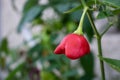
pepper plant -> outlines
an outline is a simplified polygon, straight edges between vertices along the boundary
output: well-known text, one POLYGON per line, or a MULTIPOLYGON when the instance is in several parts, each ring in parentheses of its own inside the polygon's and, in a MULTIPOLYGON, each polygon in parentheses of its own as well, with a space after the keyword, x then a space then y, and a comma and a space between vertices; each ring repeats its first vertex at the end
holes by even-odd
MULTIPOLYGON (((89 45, 93 38, 97 38, 98 50, 98 56, 94 56, 99 59, 100 62, 101 78, 103 80, 107 79, 105 77, 104 62, 108 63, 112 68, 118 71, 120 71, 120 60, 113 59, 104 57, 102 51, 102 47, 101 42, 102 38, 107 31, 108 31, 110 27, 116 23, 117 23, 116 19, 113 18, 111 22, 111 18, 120 14, 120 1, 118 0, 48 0, 48 3, 44 4, 39 3, 39 0, 27 0, 23 8, 21 21, 20 22, 17 29, 18 33, 21 33, 27 23, 33 24, 30 27, 31 31, 36 25, 42 25, 38 27, 42 28, 41 29, 39 33, 33 34, 32 35, 32 40, 33 40, 37 41, 35 45, 31 47, 28 46, 26 42, 23 46, 27 46, 27 50, 23 53, 27 54, 27 55, 24 61, 20 64, 13 70, 10 70, 8 65, 8 68, 9 74, 6 79, 7 80, 36 80, 40 79, 45 80, 93 80, 95 76, 94 69, 94 57, 89 45), (98 31, 94 22, 94 20, 101 19, 105 19, 103 18, 107 18, 108 22, 106 28, 105 26, 103 31, 98 31), (48 9, 51 8, 54 12, 57 17, 52 17, 49 19, 45 20, 42 18, 44 14, 42 13, 47 9, 48 9), (77 59, 79 63, 76 65, 72 67, 71 64, 71 59, 77 59), (84 72, 84 74, 79 74, 77 70, 82 68, 84 72), (38 69, 36 64, 37 62, 41 64, 42 68, 38 69), (93 13, 98 11, 98 16, 94 17, 93 13), (15 75, 20 72, 20 76, 15 75), (61 55, 55 55, 54 53, 59 54, 63 54, 61 55), (63 39, 61 43, 60 42, 63 37, 63 39), (56 48, 57 44, 59 46, 56 48)), ((13 6, 16 11, 18 9, 17 8, 14 3, 15 1, 16 0, 12 0, 13 6)), ((16 58, 12 63, 16 62, 16 58)))

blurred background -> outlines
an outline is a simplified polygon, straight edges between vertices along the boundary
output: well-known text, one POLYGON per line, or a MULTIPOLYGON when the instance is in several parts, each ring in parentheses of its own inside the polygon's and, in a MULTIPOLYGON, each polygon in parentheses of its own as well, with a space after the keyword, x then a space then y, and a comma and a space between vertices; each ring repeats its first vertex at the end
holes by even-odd
MULTIPOLYGON (((66 14, 64 14, 64 12, 70 9, 80 5, 80 4, 79 0, 73 1, 75 0, 0 0, 0 80, 101 80, 100 75, 100 71, 99 62, 97 56, 97 46, 96 41, 93 36, 94 36, 90 23, 87 17, 85 17, 84 28, 84 32, 86 37, 89 42, 91 47, 91 51, 90 54, 83 57, 78 60, 70 60, 63 55, 55 55, 53 52, 55 48, 66 34, 72 33, 77 27, 82 13, 82 10, 78 10, 74 12, 66 14)), ((102 40, 102 44, 104 56, 107 57, 118 59, 120 59, 120 48, 119 44, 120 40, 120 29, 119 22, 116 22, 104 36, 102 40)), ((105 64, 105 71, 107 80, 120 80, 120 74, 116 71, 109 67, 109 65, 105 64)), ((94 21, 99 31, 103 30, 105 26, 106 26, 108 22, 106 18, 102 19, 98 19, 94 21)), ((115 20, 119 21, 119 15, 111 17, 110 16, 110 20, 115 20)), ((96 18, 96 15, 100 12, 96 11, 92 13, 94 18, 96 18)))

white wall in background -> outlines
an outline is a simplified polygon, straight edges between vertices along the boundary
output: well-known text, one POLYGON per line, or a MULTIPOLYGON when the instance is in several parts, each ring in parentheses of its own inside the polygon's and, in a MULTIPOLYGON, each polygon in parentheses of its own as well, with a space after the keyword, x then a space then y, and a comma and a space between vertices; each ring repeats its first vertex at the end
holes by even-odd
MULTIPOLYGON (((1 13, 2 13, 1 19, 2 23, 1 21, 2 25, 1 23, 2 29, 2 37, 8 36, 9 41, 10 45, 10 47, 14 47, 22 43, 23 39, 23 37, 19 34, 17 34, 16 29, 21 17, 21 15, 14 11, 13 7, 12 9, 12 5, 11 1, 13 0, 1 0, 2 7, 1 5, 2 9, 1 13)), ((26 0, 16 0, 16 5, 18 8, 20 12, 22 9, 22 7, 24 3, 26 0)))

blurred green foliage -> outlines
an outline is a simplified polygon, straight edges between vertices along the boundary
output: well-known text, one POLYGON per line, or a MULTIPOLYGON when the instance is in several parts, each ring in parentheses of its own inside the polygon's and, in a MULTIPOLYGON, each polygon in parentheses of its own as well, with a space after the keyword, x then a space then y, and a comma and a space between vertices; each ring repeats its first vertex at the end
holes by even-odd
MULTIPOLYGON (((31 31, 36 25, 40 27, 40 29, 39 33, 34 34, 30 35, 33 37, 32 40, 37 42, 34 46, 30 47, 26 44, 21 45, 24 47, 27 46, 25 50, 19 50, 19 46, 18 48, 9 50, 8 46, 8 42, 6 38, 4 38, 1 42, 0 48, 0 67, 7 67, 9 74, 6 79, 7 80, 93 80, 94 76, 94 57, 92 52, 92 50, 90 54, 85 56, 78 60, 76 61, 79 62, 75 65, 71 64, 71 61, 63 55, 54 55, 53 50, 54 52, 55 47, 59 44, 60 40, 66 35, 73 32, 77 27, 82 13, 82 5, 81 5, 79 0, 48 0, 48 3, 43 5, 39 3, 39 0, 26 0, 26 2, 23 8, 21 21, 20 22, 17 29, 19 33, 23 30, 27 22, 32 24, 31 31), (53 10, 55 15, 57 15, 57 18, 53 16, 50 18, 46 20, 45 20, 41 17, 45 14, 42 13, 47 9, 49 9, 50 8, 54 9, 53 10), (6 58, 2 57, 1 54, 5 54, 3 53, 11 53, 5 55, 9 55, 12 59, 10 63, 9 64, 5 63, 6 58), (23 61, 16 66, 17 67, 13 69, 12 70, 10 66, 14 63, 17 63, 22 57, 23 61), (40 64, 42 68, 38 69, 38 67, 36 63, 40 64), (83 69, 83 71, 78 70, 83 69), (64 12, 66 13, 68 14, 64 14, 64 12), (83 72, 83 73, 79 73, 79 72, 83 72)), ((114 1, 112 0, 105 0, 99 1, 97 0, 98 9, 92 8, 95 10, 99 11, 99 13, 97 17, 98 19, 105 18, 111 16, 113 16, 119 14, 119 10, 117 9, 114 10, 110 8, 105 8, 107 7, 111 7, 116 8, 120 7, 118 3, 114 3, 114 1), (103 4, 107 4, 106 6, 103 4), (107 13, 111 12, 111 14, 107 13)), ((92 42, 93 36, 94 34, 87 16, 85 18, 83 30, 89 42, 92 42)), ((95 0, 86 0, 87 4, 91 9, 94 4, 95 4, 95 0)), ((13 6, 16 10, 14 3, 15 0, 12 0, 13 6)))

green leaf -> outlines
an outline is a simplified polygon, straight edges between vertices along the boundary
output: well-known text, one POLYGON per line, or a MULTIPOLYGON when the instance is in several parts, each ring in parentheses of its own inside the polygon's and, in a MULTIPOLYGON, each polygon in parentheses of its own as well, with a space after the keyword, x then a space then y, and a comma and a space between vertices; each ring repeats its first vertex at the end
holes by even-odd
POLYGON ((92 41, 94 33, 89 20, 87 16, 85 16, 85 19, 83 25, 83 31, 86 35, 90 43, 92 41))
POLYGON ((106 11, 102 11, 98 13, 100 14, 97 15, 97 19, 100 19, 112 16, 112 12, 109 12, 109 13, 106 11))
POLYGON ((6 66, 6 57, 1 57, 0 55, 0 66, 3 70, 6 66))
POLYGON ((78 21, 80 20, 82 13, 83 12, 78 10, 70 14, 70 19, 76 22, 80 22, 78 21))
POLYGON ((54 7, 57 11, 62 13, 70 8, 70 4, 57 4, 59 5, 55 5, 54 7))
POLYGON ((82 80, 93 80, 91 76, 89 75, 84 75, 79 79, 82 80))
POLYGON ((62 4, 71 3, 80 2, 76 0, 77 1, 69 0, 49 0, 49 4, 51 5, 62 4))
POLYGON ((27 1, 24 6, 23 13, 25 13, 34 6, 39 4, 38 3, 39 0, 27 0, 27 1))
POLYGON ((64 77, 69 77, 74 76, 79 73, 77 71, 76 69, 74 70, 70 70, 64 73, 63 76, 64 77))
POLYGON ((8 41, 7 38, 4 38, 1 43, 1 49, 0 50, 6 53, 7 55, 9 51, 8 45, 8 41))
POLYGON ((85 75, 89 75, 89 76, 93 77, 94 73, 94 58, 92 53, 88 53, 90 54, 83 56, 85 57, 80 58, 80 61, 81 65, 83 68, 85 72, 85 75))
POLYGON ((102 2, 103 3, 107 5, 109 5, 115 7, 120 8, 120 0, 101 0, 102 2))
POLYGON ((24 69, 25 63, 24 62, 22 63, 11 72, 9 74, 6 78, 5 80, 13 80, 13 79, 18 71, 22 71, 24 69))
POLYGON ((106 58, 101 57, 99 58, 109 64, 112 68, 120 72, 120 60, 108 58, 106 58))
POLYGON ((42 70, 40 76, 41 76, 41 80, 59 80, 56 75, 52 72, 47 71, 43 70, 45 71, 42 70))
MULTIPOLYGON (((83 6, 81 5, 78 6, 69 10, 63 13, 69 13, 74 12, 78 10, 83 9, 83 6)), ((86 3, 88 7, 89 6, 90 6, 94 4, 94 1, 89 1, 86 3)))
POLYGON ((34 25, 32 26, 37 25, 45 23, 44 22, 41 18, 37 17, 39 18, 34 19, 32 23, 34 25))
POLYGON ((42 48, 42 44, 41 46, 39 43, 37 44, 31 48, 29 49, 28 54, 31 55, 36 52, 41 52, 42 48))
POLYGON ((39 44, 36 44, 36 45, 29 49, 28 53, 28 57, 29 56, 31 60, 35 61, 40 58, 42 57, 43 46, 39 44), (34 57, 33 55, 38 55, 34 57))
POLYGON ((41 15, 42 11, 45 7, 38 5, 37 5, 33 7, 24 14, 18 26, 18 31, 19 33, 22 29, 24 25, 25 27, 25 23, 33 21, 37 16, 41 15))
POLYGON ((101 19, 113 16, 120 14, 120 9, 115 9, 117 10, 108 10, 99 12, 98 16, 97 14, 97 19, 101 19))
POLYGON ((117 10, 113 10, 112 12, 115 16, 116 15, 120 14, 120 9, 115 9, 117 10))
POLYGON ((76 7, 69 10, 63 13, 69 13, 74 12, 78 10, 83 8, 82 5, 80 5, 76 7))

